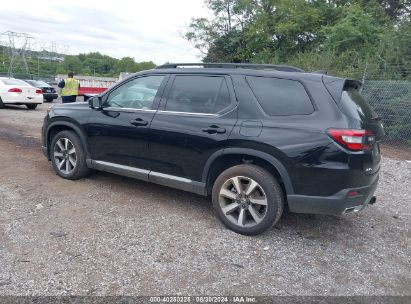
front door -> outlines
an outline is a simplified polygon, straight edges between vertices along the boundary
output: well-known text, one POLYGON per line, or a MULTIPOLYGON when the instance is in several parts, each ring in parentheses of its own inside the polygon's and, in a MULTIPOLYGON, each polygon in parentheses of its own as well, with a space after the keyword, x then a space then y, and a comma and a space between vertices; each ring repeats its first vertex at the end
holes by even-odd
POLYGON ((148 170, 148 146, 149 130, 151 122, 158 107, 166 77, 165 75, 148 75, 138 77, 125 82, 107 93, 103 97, 103 108, 94 110, 90 116, 88 121, 87 132, 88 136, 89 150, 91 157, 94 161, 103 162, 107 166, 120 165, 148 170))
POLYGON ((223 148, 229 135, 237 120, 236 102, 230 77, 222 75, 193 75, 179 74, 171 78, 161 105, 151 124, 151 137, 149 147, 151 158, 151 176, 159 173, 183 178, 195 181, 201 181, 202 172, 207 160, 214 152, 223 148))

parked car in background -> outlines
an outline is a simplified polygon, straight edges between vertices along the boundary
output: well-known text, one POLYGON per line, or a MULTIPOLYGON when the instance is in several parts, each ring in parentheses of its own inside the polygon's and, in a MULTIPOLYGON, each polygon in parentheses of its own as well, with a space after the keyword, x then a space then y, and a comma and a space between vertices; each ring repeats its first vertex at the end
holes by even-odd
MULTIPOLYGON (((94 96, 98 95, 102 93, 115 84, 118 80, 117 78, 109 77, 84 76, 81 75, 75 75, 75 78, 80 81, 80 86, 78 96, 83 96, 84 100, 85 101, 94 96)), ((60 74, 56 76, 56 80, 59 81, 66 78, 68 76, 60 74)))
POLYGON ((35 109, 38 104, 43 104, 43 92, 41 89, 33 87, 33 86, 26 82, 18 79, 12 78, 0 77, 0 108, 3 108, 5 104, 22 105, 26 105, 28 109, 35 109))
POLYGON ((43 81, 35 80, 23 80, 33 86, 42 90, 44 99, 47 102, 52 102, 53 100, 58 98, 58 95, 56 91, 52 86, 47 83, 43 81))
POLYGON ((361 83, 354 80, 313 73, 306 73, 298 68, 285 66, 241 64, 168 64, 130 76, 98 96, 92 97, 88 103, 59 105, 53 106, 44 121, 42 137, 44 155, 50 160, 57 174, 63 178, 72 180, 84 177, 92 169, 119 174, 211 197, 216 214, 227 227, 241 234, 252 235, 263 232, 277 223, 285 209, 295 213, 327 214, 336 215, 358 212, 376 201, 374 194, 378 182, 381 156, 378 142, 385 134, 379 118, 360 94, 361 83))

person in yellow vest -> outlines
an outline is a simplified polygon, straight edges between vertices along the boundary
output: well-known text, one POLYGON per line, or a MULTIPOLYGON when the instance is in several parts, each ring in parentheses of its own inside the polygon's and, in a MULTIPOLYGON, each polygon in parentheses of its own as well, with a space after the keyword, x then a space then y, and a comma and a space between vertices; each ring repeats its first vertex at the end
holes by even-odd
POLYGON ((74 78, 74 74, 73 72, 69 72, 68 74, 68 78, 65 79, 61 81, 58 85, 61 89, 61 93, 62 103, 71 103, 76 101, 76 97, 77 97, 80 86, 80 84, 78 80, 74 78))

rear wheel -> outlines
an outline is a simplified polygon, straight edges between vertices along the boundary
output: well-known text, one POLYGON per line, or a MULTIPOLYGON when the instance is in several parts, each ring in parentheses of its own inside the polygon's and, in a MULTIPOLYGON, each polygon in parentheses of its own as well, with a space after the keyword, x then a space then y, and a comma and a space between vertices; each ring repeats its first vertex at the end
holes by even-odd
POLYGON ((45 102, 51 103, 53 100, 53 98, 49 98, 45 99, 47 101, 45 102))
POLYGON ((38 104, 26 104, 26 107, 31 110, 33 110, 37 108, 38 104))
POLYGON ((282 189, 275 177, 263 168, 253 165, 239 165, 228 169, 221 173, 214 184, 212 194, 213 206, 220 220, 230 229, 238 233, 246 235, 254 235, 262 233, 276 224, 282 215, 284 204, 282 189))
POLYGON ((82 178, 88 175, 89 171, 90 171, 86 164, 86 158, 84 149, 78 136, 73 131, 62 131, 55 135, 52 141, 50 149, 50 156, 54 169, 58 175, 66 179, 74 180, 82 178))
POLYGON ((4 104, 1 98, 0 99, 0 109, 4 108, 4 104))

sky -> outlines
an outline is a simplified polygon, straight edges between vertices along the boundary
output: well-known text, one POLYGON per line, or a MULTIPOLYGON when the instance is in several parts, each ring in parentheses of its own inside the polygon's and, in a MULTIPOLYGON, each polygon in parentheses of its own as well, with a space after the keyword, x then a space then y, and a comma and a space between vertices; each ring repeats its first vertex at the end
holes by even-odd
MULTIPOLYGON (((29 33, 34 39, 31 43, 33 48, 38 49, 42 47, 51 48, 53 40, 59 51, 67 50, 64 45, 68 46, 68 54, 84 53, 97 51, 103 54, 118 58, 127 56, 134 57, 136 61, 152 61, 157 64, 168 62, 199 62, 201 58, 201 53, 182 37, 192 18, 211 16, 209 12, 205 7, 203 0, 110 0, 85 0, 81 1, 75 0, 66 1, 52 0, 15 0, 11 1, 2 1, 0 12, 0 33, 11 31, 29 33)), ((4 40, 5 36, 0 39, 4 40)))

